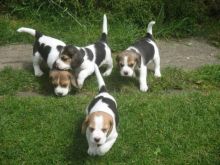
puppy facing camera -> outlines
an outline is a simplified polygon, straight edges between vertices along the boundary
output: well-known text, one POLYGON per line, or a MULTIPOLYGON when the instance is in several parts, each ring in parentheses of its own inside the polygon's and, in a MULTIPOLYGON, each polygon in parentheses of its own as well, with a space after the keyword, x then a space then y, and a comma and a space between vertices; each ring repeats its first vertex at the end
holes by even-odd
POLYGON ((51 70, 49 74, 49 76, 51 80, 51 82, 54 88, 54 93, 58 96, 66 96, 70 91, 72 86, 76 87, 77 85, 76 86, 76 81, 75 77, 70 71, 62 70, 51 70))
POLYGON ((117 55, 116 60, 120 69, 120 74, 121 76, 130 77, 136 77, 136 76, 135 72, 138 71, 139 72, 139 76, 140 90, 145 93, 148 89, 147 80, 146 82, 147 76, 147 64, 148 64, 152 61, 153 61, 155 66, 154 68, 155 74, 154 72, 155 77, 161 77, 160 66, 160 59, 158 47, 154 41, 152 33, 152 27, 155 23, 156 22, 152 21, 148 24, 147 32, 146 36, 141 39, 133 44, 124 51, 117 55))
POLYGON ((86 117, 82 125, 82 133, 86 133, 86 137, 88 142, 89 147, 87 151, 88 155, 94 156, 96 155, 101 156, 107 153, 112 147, 116 140, 118 136, 117 128, 119 121, 119 117, 117 109, 117 104, 114 98, 107 92, 105 84, 98 67, 99 66, 95 65, 95 72, 97 79, 99 88, 99 92, 86 108, 86 117))

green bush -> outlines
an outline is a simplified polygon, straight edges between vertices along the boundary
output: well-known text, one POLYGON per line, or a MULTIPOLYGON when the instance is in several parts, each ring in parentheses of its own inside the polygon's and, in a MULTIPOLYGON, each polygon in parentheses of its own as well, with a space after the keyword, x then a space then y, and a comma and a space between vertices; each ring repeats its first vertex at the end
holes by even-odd
POLYGON ((48 1, 40 0, 35 0, 31 1, 27 0, 5 0, 2 2, 3 10, 2 11, 21 18, 26 17, 40 17, 44 15, 60 17, 65 17, 70 16, 78 18, 85 18, 94 21, 100 19, 100 15, 104 13, 108 13, 115 22, 121 21, 125 22, 127 21, 131 22, 131 21, 139 26, 146 26, 147 22, 151 19, 155 19, 160 22, 164 23, 176 20, 181 20, 185 18, 189 18, 195 22, 193 23, 199 23, 203 21, 210 15, 214 16, 218 16, 218 7, 220 7, 220 2, 216 0, 211 1, 201 0, 184 0, 186 1, 178 0, 119 0, 107 0, 109 1, 97 0, 80 1, 78 0, 46 0, 48 1))

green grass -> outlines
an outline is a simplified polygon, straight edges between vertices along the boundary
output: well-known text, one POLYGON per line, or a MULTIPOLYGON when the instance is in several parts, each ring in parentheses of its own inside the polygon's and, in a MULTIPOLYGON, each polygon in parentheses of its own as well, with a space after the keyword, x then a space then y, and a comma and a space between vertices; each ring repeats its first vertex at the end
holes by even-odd
MULTIPOLYGON (((85 115, 85 108, 97 92, 96 78, 92 76, 87 79, 82 90, 73 89, 67 97, 54 97, 47 70, 43 77, 38 78, 33 75, 33 70, 17 70, 6 68, 0 72, 0 164, 90 164, 149 164, 153 165, 176 164, 198 164, 211 165, 220 163, 219 153, 220 147, 219 132, 220 122, 220 65, 211 65, 187 72, 177 68, 167 68, 162 71, 162 78, 158 79, 154 78, 152 71, 149 71, 148 81, 149 89, 147 93, 140 93, 137 80, 121 78, 115 68, 110 77, 105 78, 108 90, 117 99, 120 121, 118 130, 119 136, 112 149, 104 157, 89 157, 86 152, 88 147, 85 136, 80 133, 81 124, 85 115), (37 93, 41 95, 31 97, 29 93, 37 93), (26 91, 29 96, 24 96, 26 91), (23 96, 18 95, 23 92, 23 96)), ((121 51, 145 33, 147 23, 152 19, 157 21, 154 30, 154 36, 158 38, 181 37, 195 36, 204 37, 212 44, 219 46, 219 35, 220 21, 202 19, 202 23, 198 23, 197 18, 193 19, 190 15, 182 17, 181 13, 187 9, 186 15, 189 8, 185 8, 182 1, 177 1, 176 6, 168 5, 162 5, 164 1, 150 3, 145 1, 151 5, 145 14, 137 12, 145 6, 132 1, 133 5, 124 7, 118 3, 112 8, 119 13, 108 13, 109 37, 109 44, 113 51, 121 51), (165 8, 170 7, 176 11, 174 14, 165 8), (130 15, 123 22, 125 14, 130 15)), ((23 3, 10 7, 11 11, 0 15, 0 45, 15 43, 32 43, 34 39, 27 34, 19 34, 15 30, 22 26, 31 27, 40 31, 47 35, 60 39, 67 43, 82 46, 93 42, 99 38, 101 30, 103 10, 111 11, 111 3, 102 2, 104 7, 95 12, 84 10, 81 14, 86 11, 90 19, 75 17, 83 26, 79 25, 74 19, 67 15, 66 11, 71 11, 72 16, 76 16, 75 10, 57 8, 58 6, 51 6, 52 1, 44 2, 38 1, 43 5, 38 6, 33 2, 29 4, 23 3), (42 13, 41 8, 45 7, 48 2, 50 6, 50 12, 42 13)), ((200 9, 194 6, 189 10, 197 13, 194 17, 198 16, 200 9)), ((80 6, 71 6, 72 1, 66 1, 64 6, 75 7, 80 10, 80 6)), ((97 8, 93 4, 86 1, 87 8, 97 8)), ((127 3, 124 1, 120 1, 121 4, 127 3)), ((201 15, 199 20, 205 15, 201 15)), ((189 4, 187 0, 185 5, 189 4)))
POLYGON ((48 83, 47 72, 43 78, 37 78, 33 76, 33 71, 23 70, 15 70, 7 68, 0 72, 0 112, 1 116, 0 121, 0 160, 1 164, 153 164, 218 164, 219 160, 219 147, 220 143, 219 136, 220 116, 219 112, 220 106, 220 88, 219 84, 220 80, 220 65, 203 66, 196 70, 186 72, 176 68, 167 68, 162 71, 163 78, 156 80, 150 70, 148 80, 150 90, 146 93, 139 92, 137 81, 132 79, 125 79, 119 76, 115 69, 110 77, 105 78, 107 86, 109 91, 117 100, 120 117, 120 122, 118 130, 119 136, 112 149, 104 157, 91 157, 87 155, 87 144, 85 136, 80 133, 81 124, 85 115, 85 109, 89 102, 97 94, 97 85, 95 76, 91 76, 86 81, 83 90, 73 90, 69 96, 60 98, 53 95, 53 90, 48 83), (17 96, 17 93, 22 91, 42 93, 42 96, 22 97, 17 96))

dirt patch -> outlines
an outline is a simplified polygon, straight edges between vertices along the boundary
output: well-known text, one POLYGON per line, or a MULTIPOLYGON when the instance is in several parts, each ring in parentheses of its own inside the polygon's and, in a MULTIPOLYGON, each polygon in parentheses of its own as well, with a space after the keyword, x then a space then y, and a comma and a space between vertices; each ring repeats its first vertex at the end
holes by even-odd
MULTIPOLYGON (((158 40, 157 42, 160 50, 161 64, 161 68, 168 67, 168 66, 173 67, 178 67, 182 68, 186 70, 193 69, 206 64, 220 64, 220 59, 215 58, 220 55, 220 49, 210 45, 204 40, 191 38, 192 39, 172 40, 158 40)), ((4 46, 0 47, 0 70, 7 66, 9 66, 17 69, 24 68, 32 68, 32 45, 28 44, 23 44, 19 45, 12 45, 4 46)))
POLYGON ((163 68, 169 66, 173 66, 181 68, 187 70, 196 68, 206 64, 220 64, 220 59, 216 57, 220 55, 220 49, 210 45, 205 41, 200 39, 201 40, 195 39, 183 39, 178 41, 174 40, 164 41, 166 40, 158 41, 158 43, 160 52, 161 62, 161 67, 163 68))

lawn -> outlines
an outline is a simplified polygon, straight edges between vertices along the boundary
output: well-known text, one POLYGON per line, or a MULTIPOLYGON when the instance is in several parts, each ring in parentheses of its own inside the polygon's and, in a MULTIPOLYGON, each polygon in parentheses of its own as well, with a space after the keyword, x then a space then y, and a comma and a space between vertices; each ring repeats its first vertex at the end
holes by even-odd
POLYGON ((220 65, 214 65, 212 66, 205 66, 196 70, 186 72, 176 68, 167 68, 162 71, 163 77, 160 79, 155 79, 150 71, 148 80, 150 87, 149 92, 145 93, 139 92, 137 82, 133 80, 120 78, 115 70, 111 76, 105 79, 109 92, 117 99, 120 118, 120 124, 118 129, 119 137, 111 150, 104 157, 91 157, 87 155, 87 144, 85 136, 81 134, 80 128, 85 114, 85 109, 89 102, 97 91, 97 86, 95 76, 90 77, 86 82, 82 90, 73 90, 69 96, 65 97, 54 97, 52 88, 48 88, 49 81, 46 75, 41 78, 33 77, 33 70, 15 70, 7 68, 0 72, 0 111, 1 115, 0 126, 0 158, 1 164, 156 164, 219 164, 219 148, 220 142, 219 138, 220 108, 220 65), (19 96, 18 93, 22 91, 25 92, 33 92, 43 94, 38 96, 19 96))
MULTIPOLYGON (((51 86, 47 71, 43 77, 38 78, 34 76, 33 69, 18 69, 6 68, 0 71, 0 164, 4 165, 31 164, 71 164, 75 165, 94 164, 137 164, 164 165, 181 164, 216 165, 220 163, 220 137, 220 65, 208 65, 188 72, 178 68, 166 68, 162 70, 162 78, 155 79, 151 70, 148 77, 149 92, 145 93, 139 92, 138 82, 134 79, 120 77, 115 64, 112 74, 105 79, 108 90, 115 98, 118 104, 120 119, 118 130, 119 136, 112 148, 104 157, 90 157, 87 153, 88 147, 85 136, 81 134, 81 125, 85 115, 85 108, 96 94, 98 89, 95 76, 90 76, 81 90, 73 89, 67 97, 56 97, 51 86)), ((125 8, 123 4, 127 4, 127 1, 115 2, 115 8, 110 8, 111 1, 102 2, 105 6, 96 11, 83 10, 81 14, 90 14, 88 20, 85 16, 81 19, 75 16, 74 11, 64 7, 61 13, 58 7, 50 4, 58 1, 38 1, 39 7, 34 1, 30 4, 25 1, 14 6, 15 1, 4 1, 9 3, 13 2, 9 9, 15 8, 9 11, 3 7, 4 12, 0 14, 0 45, 15 43, 33 43, 33 36, 17 33, 16 29, 22 26, 34 28, 48 35, 79 46, 94 42, 100 35, 102 21, 101 10, 107 10, 109 26, 109 43, 114 53, 123 49, 145 33, 147 22, 154 18, 157 22, 154 29, 154 37, 159 38, 198 36, 206 38, 212 44, 219 46, 219 32, 220 22, 203 19, 195 21, 200 10, 195 10, 196 15, 191 18, 187 11, 183 18, 180 11, 180 18, 175 19, 176 13, 166 13, 163 5, 159 5, 155 2, 151 8, 154 13, 143 15, 139 8, 144 8, 144 5, 133 4, 134 8, 133 15, 129 13, 131 5, 125 8), (50 3, 49 13, 44 11, 47 3, 50 3), (135 23, 137 17, 142 18, 139 23, 135 23), (66 13, 71 11, 72 15, 68 17, 66 13), (117 11, 119 13, 111 13, 111 9, 117 11), (83 26, 76 22, 75 18, 81 22, 83 26), (129 14, 129 19, 123 19, 127 18, 126 14, 129 14), (170 18, 164 17, 170 14, 170 18), (31 6, 35 8, 30 10, 31 6)), ((184 10, 183 1, 178 0, 175 12, 184 10)), ((85 0, 86 8, 96 7, 85 0)), ((60 4, 65 3, 73 7, 67 3, 75 2, 71 1, 59 1, 60 4)), ((157 1, 167 5, 167 1, 157 1)), ((186 10, 194 11, 193 7, 186 10)))

